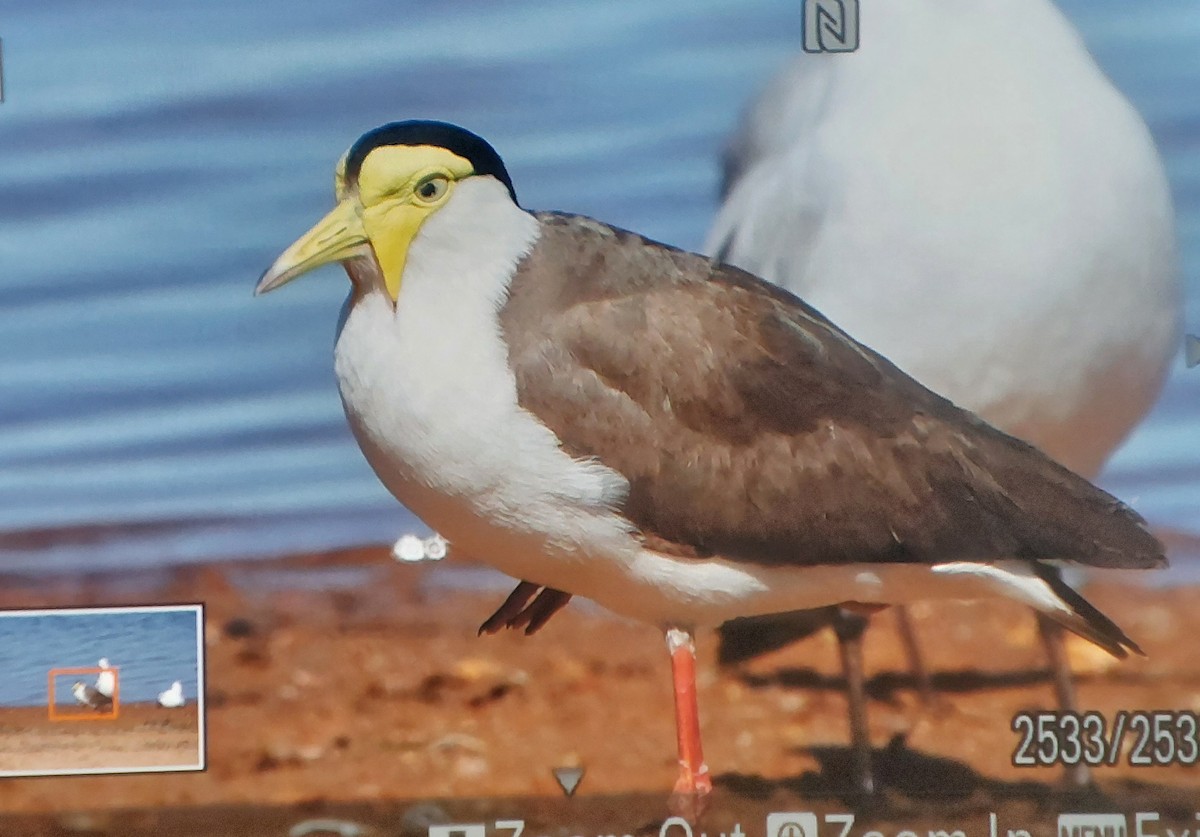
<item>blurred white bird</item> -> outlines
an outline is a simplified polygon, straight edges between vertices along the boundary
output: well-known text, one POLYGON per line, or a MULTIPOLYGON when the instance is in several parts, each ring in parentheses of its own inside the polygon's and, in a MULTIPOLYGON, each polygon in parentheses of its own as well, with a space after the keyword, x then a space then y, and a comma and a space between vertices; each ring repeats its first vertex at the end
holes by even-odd
POLYGON ((102 670, 98 676, 95 685, 95 690, 106 697, 112 698, 115 690, 116 678, 114 673, 107 658, 101 658, 97 663, 102 670))
MULTIPOLYGON (((786 287, 926 385, 1091 479, 1154 402, 1179 343, 1181 307, 1172 210, 1163 167, 1144 122, 1102 73, 1063 14, 1048 0, 878 0, 863 7, 862 43, 857 53, 798 56, 770 83, 745 115, 726 152, 722 205, 707 242, 707 252, 786 287)), ((851 695, 857 781, 861 790, 872 791, 859 642, 863 618, 837 613, 851 695)), ((1046 639, 1062 704, 1075 701, 1059 633, 1049 628, 1046 639)), ((754 624, 733 624, 730 631, 753 636, 754 624)))
POLYGON ((182 685, 181 681, 174 681, 169 689, 158 694, 158 702, 160 706, 170 708, 176 708, 184 706, 186 702, 183 693, 182 685))

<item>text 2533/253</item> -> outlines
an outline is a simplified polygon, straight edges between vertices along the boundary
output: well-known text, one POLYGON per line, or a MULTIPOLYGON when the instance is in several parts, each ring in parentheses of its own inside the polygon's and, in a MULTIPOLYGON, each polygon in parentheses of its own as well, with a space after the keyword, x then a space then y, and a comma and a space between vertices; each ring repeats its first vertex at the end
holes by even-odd
POLYGON ((1085 764, 1093 766, 1118 764, 1123 758, 1130 766, 1141 767, 1197 764, 1200 759, 1200 718, 1196 713, 1183 710, 1121 710, 1110 719, 1100 712, 1024 711, 1013 716, 1011 728, 1019 737, 1011 759, 1014 766, 1024 767, 1085 764))

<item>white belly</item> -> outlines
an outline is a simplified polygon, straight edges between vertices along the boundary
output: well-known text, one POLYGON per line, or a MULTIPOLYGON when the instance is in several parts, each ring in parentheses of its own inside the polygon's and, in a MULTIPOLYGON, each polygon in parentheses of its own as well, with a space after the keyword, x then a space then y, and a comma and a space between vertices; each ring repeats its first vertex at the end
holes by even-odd
POLYGON ((510 574, 548 583, 546 564, 577 563, 593 552, 618 554, 636 548, 627 527, 610 509, 622 499, 626 484, 620 476, 596 463, 577 462, 560 450, 553 433, 516 404, 515 382, 505 363, 497 335, 489 335, 495 346, 475 335, 459 334, 454 326, 439 329, 404 321, 403 306, 395 317, 388 299, 375 294, 361 301, 348 316, 336 349, 336 368, 346 416, 363 452, 385 486, 410 509, 455 544, 457 548, 510 574))
POLYGON ((335 368, 348 421, 366 457, 383 483, 400 501, 454 544, 455 549, 519 578, 555 586, 608 603, 606 593, 639 549, 627 523, 612 510, 622 502, 628 485, 619 474, 593 461, 577 461, 562 451, 553 433, 517 404, 516 382, 509 368, 497 318, 515 264, 538 237, 537 219, 485 191, 502 187, 490 182, 459 183, 454 200, 426 221, 410 249, 396 307, 381 290, 366 293, 346 312, 335 350, 335 368), (473 228, 483 246, 472 252, 460 231, 473 228))

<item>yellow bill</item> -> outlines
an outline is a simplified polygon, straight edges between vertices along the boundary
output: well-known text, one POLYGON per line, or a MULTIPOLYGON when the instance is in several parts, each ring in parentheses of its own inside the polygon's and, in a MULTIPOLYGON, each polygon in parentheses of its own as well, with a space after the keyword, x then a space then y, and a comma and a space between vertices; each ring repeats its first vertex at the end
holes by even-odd
POLYGON ((320 266, 372 254, 371 246, 363 226, 360 203, 354 197, 343 200, 311 229, 285 250, 264 273, 255 288, 255 296, 267 293, 320 266))

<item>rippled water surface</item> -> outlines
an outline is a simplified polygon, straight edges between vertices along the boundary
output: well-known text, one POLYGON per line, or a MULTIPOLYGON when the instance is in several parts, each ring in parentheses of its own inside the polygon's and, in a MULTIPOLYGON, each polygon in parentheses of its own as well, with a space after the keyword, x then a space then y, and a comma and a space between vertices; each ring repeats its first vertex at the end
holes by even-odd
MULTIPOLYGON (((195 701, 201 675, 199 660, 200 617, 197 608, 170 610, 102 612, 62 610, 45 616, 35 612, 0 612, 0 672, 0 706, 45 706, 48 699, 50 673, 52 669, 96 667, 102 657, 116 670, 120 700, 126 702, 154 701, 177 680, 181 682, 186 699, 195 701)), ((70 688, 75 681, 95 684, 97 673, 55 675, 55 703, 74 703, 70 688)))
MULTIPOLYGON (((332 376, 330 348, 346 282, 335 269, 257 303, 249 293, 264 265, 329 206, 332 163, 362 130, 399 117, 434 116, 471 127, 494 142, 509 165, 524 205, 586 213, 679 246, 698 248, 714 212, 718 152, 743 103, 796 47, 800 36, 799 2, 458 2, 236 3, 224 0, 182 5, 136 0, 99 7, 86 2, 0 2, 7 101, 0 106, 0 531, 7 533, 4 567, 136 565, 377 541, 418 526, 377 484, 346 429, 332 376)), ((1152 4, 1074 0, 1064 6, 1105 69, 1145 115, 1163 151, 1177 202, 1191 331, 1200 327, 1200 159, 1200 16, 1192 0, 1157 0, 1152 4)), ((1104 482, 1161 526, 1196 531, 1200 501, 1199 372, 1177 364, 1160 406, 1114 460, 1104 482)))

